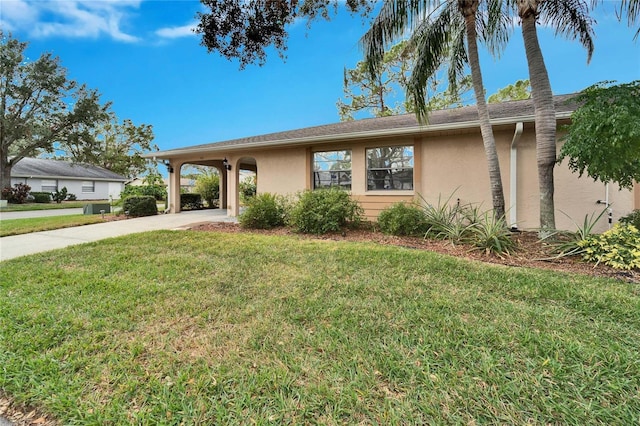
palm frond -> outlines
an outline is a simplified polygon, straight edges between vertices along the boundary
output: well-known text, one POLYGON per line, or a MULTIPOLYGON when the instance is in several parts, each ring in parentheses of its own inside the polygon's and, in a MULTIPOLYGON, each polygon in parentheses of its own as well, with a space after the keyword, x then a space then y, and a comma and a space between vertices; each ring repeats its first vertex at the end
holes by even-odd
POLYGON ((556 33, 570 39, 578 39, 583 46, 587 51, 587 62, 590 62, 594 47, 593 37, 594 33, 593 26, 595 22, 589 15, 589 7, 585 0, 557 0, 541 2, 540 7, 540 16, 543 21, 547 22, 554 28, 556 33))

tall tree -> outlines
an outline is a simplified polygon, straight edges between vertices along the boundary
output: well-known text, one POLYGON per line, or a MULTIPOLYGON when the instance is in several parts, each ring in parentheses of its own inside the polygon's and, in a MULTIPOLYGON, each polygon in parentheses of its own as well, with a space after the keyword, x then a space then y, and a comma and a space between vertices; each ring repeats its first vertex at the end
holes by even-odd
POLYGON ((523 100, 531 98, 531 89, 529 79, 524 80, 518 80, 514 83, 500 89, 495 93, 487 98, 488 103, 498 103, 517 100, 523 100))
POLYGON ((200 0, 207 11, 198 13, 197 18, 199 22, 195 31, 202 36, 201 43, 210 52, 216 51, 228 60, 239 59, 241 70, 248 64, 256 63, 262 65, 266 60, 266 48, 273 46, 280 57, 284 58, 287 45, 288 31, 287 27, 297 19, 306 19, 310 22, 318 18, 329 20, 340 4, 344 4, 351 13, 360 13, 366 16, 376 4, 376 0, 209 0, 200 0))
POLYGON ((585 89, 573 99, 579 106, 572 115, 560 154, 560 161, 569 158, 569 168, 581 175, 585 172, 595 180, 618 183, 621 187, 632 189, 635 181, 640 183, 640 79, 626 84, 613 85, 609 82, 602 82, 585 89))
MULTIPOLYGON (((411 71, 414 63, 414 52, 408 48, 406 41, 402 41, 385 52, 380 68, 380 72, 376 75, 371 75, 366 61, 359 61, 354 69, 345 69, 343 93, 345 100, 339 99, 337 105, 341 121, 354 120, 354 114, 364 111, 369 111, 372 116, 378 117, 408 113, 413 113, 415 102, 411 99, 405 96, 411 71)), ((427 83, 427 106, 430 110, 460 107, 466 103, 465 95, 473 88, 470 76, 465 76, 457 83, 456 90, 443 86, 442 82, 435 75, 427 83)))
POLYGON ((554 28, 557 34, 579 39, 582 45, 587 49, 589 62, 594 47, 592 37, 592 20, 589 16, 586 2, 582 0, 509 0, 515 7, 520 20, 527 61, 535 111, 536 145, 540 203, 540 236, 548 235, 555 230, 554 183, 554 167, 556 163, 556 122, 554 101, 547 70, 537 36, 537 22, 541 20, 554 28))
POLYGON ((148 161, 141 155, 159 148, 152 143, 154 136, 151 125, 142 124, 137 127, 131 120, 127 119, 120 123, 114 113, 110 114, 108 119, 93 128, 88 130, 86 135, 74 135, 59 145, 59 149, 65 152, 64 157, 69 158, 74 162, 93 164, 130 178, 134 178, 148 169, 148 161))
POLYGON ((425 100, 426 83, 444 63, 448 63, 449 84, 454 87, 464 71, 466 63, 470 67, 485 153, 488 165, 494 213, 497 217, 503 217, 505 213, 505 203, 499 163, 496 146, 485 97, 485 93, 479 59, 477 43, 479 36, 493 49, 497 48, 503 40, 505 25, 498 0, 486 0, 482 13, 478 13, 481 5, 479 0, 452 0, 440 1, 386 0, 371 28, 362 39, 361 43, 372 74, 379 73, 385 46, 408 31, 413 30, 409 43, 416 49, 416 61, 408 87, 409 96, 415 101, 416 114, 423 121, 428 120, 428 109, 425 100))
POLYGON ((0 31, 0 166, 3 170, 0 174, 0 189, 9 186, 12 167, 25 157, 36 156, 43 152, 52 152, 56 143, 73 139, 85 140, 91 127, 105 118, 109 105, 100 105, 98 92, 67 78, 67 72, 61 65, 59 59, 47 53, 32 62, 27 61, 24 54, 27 45, 0 31))

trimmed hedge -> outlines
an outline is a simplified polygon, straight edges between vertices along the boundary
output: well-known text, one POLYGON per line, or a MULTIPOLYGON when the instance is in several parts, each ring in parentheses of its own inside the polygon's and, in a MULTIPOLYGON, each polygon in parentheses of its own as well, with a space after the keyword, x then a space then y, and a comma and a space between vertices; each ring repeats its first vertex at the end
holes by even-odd
POLYGON ((181 209, 194 210, 201 209, 204 207, 202 202, 202 198, 200 194, 192 193, 184 193, 180 195, 180 201, 181 209))
POLYGON ((131 217, 138 217, 155 215, 159 212, 157 210, 156 199, 152 196, 131 196, 124 199, 123 209, 126 214, 131 217))
POLYGON ((35 204, 36 203, 50 203, 52 200, 52 196, 50 192, 33 192, 33 191, 29 193, 34 197, 35 204))

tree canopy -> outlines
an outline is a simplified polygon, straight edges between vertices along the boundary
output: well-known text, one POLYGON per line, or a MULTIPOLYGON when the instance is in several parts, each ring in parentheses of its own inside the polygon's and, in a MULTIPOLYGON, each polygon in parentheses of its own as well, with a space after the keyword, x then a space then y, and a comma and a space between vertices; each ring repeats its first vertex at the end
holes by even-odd
POLYGON ((69 158, 74 162, 94 164, 130 178, 138 176, 148 168, 148 160, 142 157, 143 153, 159 149, 156 145, 152 143, 154 136, 151 125, 142 124, 137 127, 131 120, 127 119, 120 123, 113 112, 108 119, 98 124, 92 129, 88 131, 88 137, 83 142, 70 138, 60 144, 59 148, 65 152, 64 157, 69 158))
MULTIPOLYGON (((407 42, 403 41, 391 47, 385 54, 380 67, 380 72, 373 77, 369 71, 366 61, 359 61, 354 69, 345 69, 344 82, 343 88, 345 101, 339 98, 337 105, 341 121, 353 120, 356 113, 367 111, 373 116, 380 117, 415 112, 415 103, 411 97, 411 93, 406 93, 411 70, 414 62, 414 52, 407 47, 407 42)), ((466 98, 472 88, 471 76, 464 76, 454 89, 448 86, 444 88, 441 80, 435 76, 428 81, 426 94, 429 99, 425 101, 429 110, 443 109, 462 106, 470 100, 466 98)))
POLYGON ((498 103, 517 100, 529 99, 531 96, 531 88, 529 80, 525 79, 526 80, 518 80, 514 83, 500 89, 495 93, 488 97, 488 103, 498 103))
POLYGON ((306 19, 310 22, 315 19, 320 18, 328 20, 337 9, 339 4, 344 4, 351 13, 368 14, 375 4, 376 0, 348 0, 344 1, 334 0, 201 0, 202 5, 209 10, 197 14, 198 24, 195 31, 202 36, 201 43, 210 52, 216 51, 229 60, 238 59, 241 69, 250 64, 264 65, 267 56, 266 49, 273 46, 282 59, 287 48, 288 31, 286 27, 297 19, 306 19))
POLYGON ((640 79, 629 83, 614 85, 610 82, 602 82, 589 87, 572 99, 580 105, 572 115, 572 120, 563 139, 564 143, 560 153, 560 161, 567 157, 569 168, 582 176, 585 172, 595 180, 618 183, 621 187, 632 189, 634 180, 640 183, 640 79))
POLYGON ((59 58, 55 57, 48 53, 43 54, 35 61, 27 61, 24 54, 28 45, 0 31, 0 164, 2 168, 0 187, 9 187, 12 166, 25 157, 36 156, 43 152, 52 152, 55 143, 71 140, 84 141, 89 137, 91 128, 106 118, 109 104, 101 105, 98 92, 67 78, 67 70, 61 66, 59 58))

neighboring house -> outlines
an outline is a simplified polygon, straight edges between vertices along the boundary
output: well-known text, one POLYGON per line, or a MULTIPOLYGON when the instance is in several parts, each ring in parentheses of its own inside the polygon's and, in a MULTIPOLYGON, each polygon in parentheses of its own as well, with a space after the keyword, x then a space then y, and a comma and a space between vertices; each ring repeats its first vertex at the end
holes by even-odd
POLYGON ((105 200, 110 198, 118 199, 124 187, 127 178, 100 167, 87 164, 80 164, 57 160, 33 158, 24 158, 13 166, 11 172, 11 184, 24 183, 31 187, 31 191, 38 192, 54 192, 66 186, 68 193, 75 194, 78 200, 105 200))
MULTIPOLYGON (((420 125, 413 114, 337 123, 152 153, 146 157, 170 162, 170 210, 175 213, 181 209, 177 195, 181 167, 187 163, 217 167, 221 174, 221 208, 227 208, 231 217, 239 214, 239 169, 257 172, 257 193, 293 194, 301 190, 335 186, 350 190, 352 197, 360 202, 368 218, 375 220, 382 209, 396 202, 414 200, 433 204, 449 199, 454 203, 475 203, 489 210, 492 206, 488 170, 475 106, 431 112, 428 125, 420 125)), ((536 229, 539 225, 539 191, 537 171, 533 100, 524 100, 488 105, 499 155, 509 225, 521 229, 536 229)), ((640 187, 637 183, 633 191, 620 190, 617 185, 603 185, 586 176, 580 178, 569 170, 566 161, 555 168, 555 194, 556 224, 559 229, 575 230, 574 222, 582 223, 586 215, 602 211, 604 200, 610 201, 614 221, 640 206, 640 187)), ((575 106, 566 102, 571 95, 555 96, 556 113, 558 126, 568 123, 575 106)), ((607 229, 606 217, 598 224, 598 230, 607 229)))

